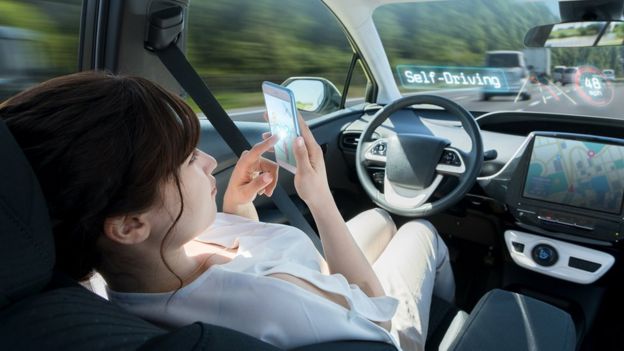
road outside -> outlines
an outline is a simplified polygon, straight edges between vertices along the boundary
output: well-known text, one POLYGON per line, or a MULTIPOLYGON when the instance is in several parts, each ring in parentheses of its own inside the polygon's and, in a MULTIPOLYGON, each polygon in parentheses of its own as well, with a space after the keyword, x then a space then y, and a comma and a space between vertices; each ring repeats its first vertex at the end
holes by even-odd
MULTIPOLYGON (((532 95, 529 100, 516 99, 516 96, 507 96, 493 97, 488 101, 481 101, 481 91, 477 89, 438 90, 435 94, 451 99, 471 111, 487 112, 494 111, 525 111, 568 114, 596 116, 605 116, 617 118, 624 118, 624 99, 614 99, 609 103, 603 106, 595 106, 589 103, 580 96, 578 87, 573 84, 562 86, 558 84, 529 84, 524 88, 532 95)), ((239 121, 263 121, 264 106, 241 109, 227 111, 233 119, 239 121)), ((624 82, 613 82, 613 96, 624 96, 624 82)), ((347 106, 352 106, 363 102, 362 98, 352 99, 347 100, 347 106)), ((431 94, 432 91, 415 93, 413 94, 431 94)), ((315 116, 303 117, 309 120, 315 116)))

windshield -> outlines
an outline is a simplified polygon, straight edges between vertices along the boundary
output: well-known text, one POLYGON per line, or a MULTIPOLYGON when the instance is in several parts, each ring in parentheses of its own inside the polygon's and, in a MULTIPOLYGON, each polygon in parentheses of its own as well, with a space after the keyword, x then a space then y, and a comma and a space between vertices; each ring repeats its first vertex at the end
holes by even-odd
POLYGON ((459 1, 436 1, 382 5, 374 13, 374 22, 378 29, 397 83, 403 95, 415 94, 423 92, 434 93, 454 100, 473 112, 510 111, 530 111, 594 116, 621 117, 623 109, 615 98, 623 89, 622 79, 624 58, 624 46, 582 48, 526 48, 523 44, 524 36, 531 27, 560 22, 558 0, 500 0, 463 0, 459 1))

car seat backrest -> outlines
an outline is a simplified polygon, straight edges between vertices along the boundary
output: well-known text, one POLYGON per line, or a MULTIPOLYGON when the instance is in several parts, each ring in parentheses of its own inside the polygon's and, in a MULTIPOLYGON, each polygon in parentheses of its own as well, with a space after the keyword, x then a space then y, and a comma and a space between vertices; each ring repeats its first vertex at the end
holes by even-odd
POLYGON ((0 281, 0 308, 22 298, 40 291, 51 279, 55 259, 53 240, 46 205, 37 180, 19 146, 10 133, 4 122, 0 120, 0 281))

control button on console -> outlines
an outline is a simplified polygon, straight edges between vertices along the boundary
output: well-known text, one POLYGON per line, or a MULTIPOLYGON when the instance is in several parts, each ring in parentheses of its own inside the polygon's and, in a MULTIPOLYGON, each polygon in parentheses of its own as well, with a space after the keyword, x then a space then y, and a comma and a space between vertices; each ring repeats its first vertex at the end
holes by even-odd
POLYGON ((558 254, 555 248, 550 245, 546 244, 538 244, 533 248, 532 253, 532 257, 535 262, 540 265, 548 267, 553 265, 557 262, 558 258, 558 254))
POLYGON ((524 250, 525 245, 522 243, 517 242, 513 241, 511 243, 513 247, 516 252, 522 253, 524 250))
POLYGON ((574 257, 570 257, 569 259, 568 266, 574 268, 590 272, 596 272, 601 266, 601 264, 581 259, 574 257))

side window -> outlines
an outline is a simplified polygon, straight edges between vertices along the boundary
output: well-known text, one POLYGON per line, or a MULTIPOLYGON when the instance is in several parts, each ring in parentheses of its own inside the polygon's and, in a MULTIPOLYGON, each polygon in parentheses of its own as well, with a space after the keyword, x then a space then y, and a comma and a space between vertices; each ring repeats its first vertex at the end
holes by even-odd
POLYGON ((77 71, 77 62, 81 8, 82 0, 36 0, 32 1, 14 0, 1 0, 0 5, 0 101, 5 99, 31 86, 55 76, 71 73, 77 71))
MULTIPOLYGON (((306 119, 330 113, 338 109, 353 52, 339 23, 320 0, 304 1, 270 0, 213 0, 192 2, 190 6, 187 48, 187 57, 223 106, 234 120, 261 121, 264 107, 261 85, 264 80, 288 86, 295 92, 298 105, 306 119)), ((349 90, 347 107, 355 101, 362 102, 367 81, 358 64, 349 90)))

